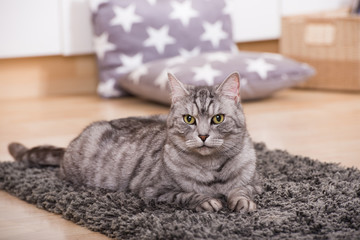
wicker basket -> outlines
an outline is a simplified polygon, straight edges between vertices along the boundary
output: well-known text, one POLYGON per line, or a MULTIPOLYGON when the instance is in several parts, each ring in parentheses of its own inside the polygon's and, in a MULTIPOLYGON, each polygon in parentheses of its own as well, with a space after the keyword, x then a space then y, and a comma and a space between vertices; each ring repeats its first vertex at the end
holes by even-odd
POLYGON ((316 69, 317 74, 308 81, 300 85, 300 87, 307 88, 330 89, 356 91, 360 91, 360 16, 344 16, 344 13, 334 14, 333 12, 328 14, 285 17, 282 20, 282 36, 280 42, 280 52, 285 55, 307 63, 316 69))

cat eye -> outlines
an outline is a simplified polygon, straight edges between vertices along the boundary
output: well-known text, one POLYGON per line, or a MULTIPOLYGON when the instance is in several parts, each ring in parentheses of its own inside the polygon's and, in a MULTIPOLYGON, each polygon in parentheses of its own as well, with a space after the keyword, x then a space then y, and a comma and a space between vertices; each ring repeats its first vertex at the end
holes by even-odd
POLYGON ((196 124, 195 123, 195 118, 193 116, 189 115, 184 115, 183 118, 185 122, 186 123, 190 125, 196 124))
POLYGON ((218 114, 214 116, 213 115, 212 122, 214 124, 219 124, 223 122, 224 120, 224 114, 218 114))

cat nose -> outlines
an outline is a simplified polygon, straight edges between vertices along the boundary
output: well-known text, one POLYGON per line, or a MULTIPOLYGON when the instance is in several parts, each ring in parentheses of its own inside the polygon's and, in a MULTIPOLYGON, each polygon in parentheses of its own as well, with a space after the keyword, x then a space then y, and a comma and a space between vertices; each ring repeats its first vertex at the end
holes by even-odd
POLYGON ((210 136, 208 135, 198 135, 199 138, 204 142, 205 142, 205 140, 210 136))

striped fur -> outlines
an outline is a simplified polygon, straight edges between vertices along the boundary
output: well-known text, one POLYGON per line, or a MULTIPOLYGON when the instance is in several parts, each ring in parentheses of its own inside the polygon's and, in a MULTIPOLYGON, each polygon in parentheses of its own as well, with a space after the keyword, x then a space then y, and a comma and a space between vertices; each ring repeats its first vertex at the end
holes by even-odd
POLYGON ((49 146, 42 146, 29 149, 18 143, 9 144, 9 150, 16 160, 24 162, 30 167, 38 167, 44 165, 60 165, 59 176, 74 183, 105 188, 120 191, 130 191, 145 199, 176 204, 199 211, 219 211, 223 206, 221 199, 226 199, 229 208, 234 211, 251 211, 256 209, 256 205, 252 202, 253 194, 260 191, 255 169, 256 156, 251 140, 247 132, 244 116, 238 96, 239 78, 238 73, 233 73, 218 87, 202 87, 186 86, 177 80, 173 75, 169 74, 169 82, 172 90, 173 102, 168 116, 158 116, 129 118, 96 122, 87 127, 77 138, 72 141, 66 149, 49 146), (225 120, 219 124, 214 124, 211 120, 213 116, 219 114, 224 114, 225 120), (189 114, 195 118, 196 124, 190 125, 184 121, 183 116, 189 114), (204 142, 199 135, 208 136, 204 142))

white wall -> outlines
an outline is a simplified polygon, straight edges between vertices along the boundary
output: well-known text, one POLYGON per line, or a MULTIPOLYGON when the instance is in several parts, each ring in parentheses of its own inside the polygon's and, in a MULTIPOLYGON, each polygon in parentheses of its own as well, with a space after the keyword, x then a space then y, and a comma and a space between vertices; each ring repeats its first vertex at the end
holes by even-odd
POLYGON ((314 13, 322 11, 331 10, 352 5, 351 4, 352 0, 250 0, 227 0, 232 5, 231 9, 231 13, 234 25, 234 40, 238 42, 255 41, 275 39, 280 38, 281 28, 281 17, 284 16, 309 13, 314 13))
POLYGON ((352 0, 282 0, 281 3, 281 9, 282 15, 286 16, 290 15, 299 14, 314 13, 327 10, 336 10, 334 9, 350 6, 352 2, 352 0))
POLYGON ((55 55, 61 53, 61 32, 59 28, 59 4, 58 0, 0 0, 0 58, 15 57, 22 57, 44 55, 55 55))
MULTIPOLYGON (((93 53, 92 38, 92 30, 90 22, 90 11, 88 5, 88 0, 0 0, 0 58, 53 55, 71 55, 93 53)), ((266 40, 279 38, 280 34, 281 16, 314 12, 333 9, 340 7, 348 6, 352 0, 239 0, 228 0, 232 6, 230 9, 233 20, 234 41, 238 42, 266 40)))
POLYGON ((278 38, 280 33, 280 0, 228 0, 228 2, 231 6, 231 14, 233 22, 233 26, 234 40, 237 42, 242 42, 253 41, 278 38))
POLYGON ((62 10, 60 15, 61 17, 61 30, 62 34, 61 38, 62 44, 62 49, 63 55, 68 56, 66 55, 84 54, 92 52, 93 47, 91 37, 92 39, 92 28, 90 22, 91 17, 91 13, 89 10, 89 5, 88 0, 61 0, 61 8, 62 10))

